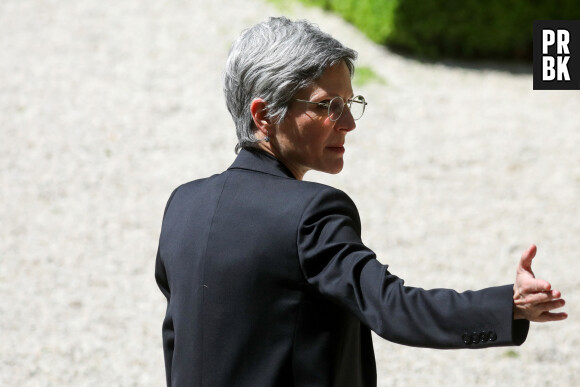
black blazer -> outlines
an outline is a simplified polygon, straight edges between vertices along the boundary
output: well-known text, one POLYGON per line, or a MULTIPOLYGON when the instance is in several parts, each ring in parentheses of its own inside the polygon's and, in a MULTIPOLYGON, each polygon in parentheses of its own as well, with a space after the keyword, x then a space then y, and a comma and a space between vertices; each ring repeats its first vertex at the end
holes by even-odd
POLYGON ((262 152, 242 150, 232 166, 224 173, 182 185, 173 192, 166 207, 161 233, 155 272, 157 283, 169 302, 162 328, 167 384, 173 386, 376 386, 376 370, 370 329, 387 340, 407 345, 436 348, 475 348, 521 344, 526 338, 529 321, 512 319, 512 285, 460 293, 445 289, 426 290, 408 287, 375 258, 375 254, 362 243, 360 219, 355 205, 345 193, 321 184, 299 181, 276 159, 262 152))

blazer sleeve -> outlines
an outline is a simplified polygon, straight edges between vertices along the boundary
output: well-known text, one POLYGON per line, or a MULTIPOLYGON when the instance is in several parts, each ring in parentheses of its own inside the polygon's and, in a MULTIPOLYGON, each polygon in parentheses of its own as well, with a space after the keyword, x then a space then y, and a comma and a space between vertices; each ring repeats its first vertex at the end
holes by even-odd
POLYGON ((404 286, 404 281, 388 271, 388 266, 380 263, 373 252, 362 243, 360 219, 356 207, 350 198, 343 192, 329 187, 319 192, 307 205, 299 225, 297 241, 300 264, 306 280, 319 293, 353 313, 362 323, 387 340, 406 345, 433 348, 480 348, 493 346, 520 345, 525 341, 529 327, 529 320, 513 320, 513 285, 508 285, 460 293, 450 289, 438 289, 426 290, 419 288, 404 286))

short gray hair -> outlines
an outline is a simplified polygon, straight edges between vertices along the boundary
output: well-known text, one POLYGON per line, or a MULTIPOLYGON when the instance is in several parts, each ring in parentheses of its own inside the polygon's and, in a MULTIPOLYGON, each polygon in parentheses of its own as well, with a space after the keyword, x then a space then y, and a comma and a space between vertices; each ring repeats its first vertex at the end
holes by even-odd
POLYGON ((235 123, 238 139, 236 153, 242 148, 254 148, 259 141, 254 134, 255 129, 250 110, 251 103, 256 97, 266 101, 268 108, 267 116, 281 123, 285 119, 290 101, 299 91, 309 86, 322 75, 325 70, 341 61, 345 62, 352 76, 354 72, 354 61, 357 56, 357 52, 344 46, 330 35, 320 30, 316 25, 304 20, 292 21, 284 17, 275 17, 244 31, 231 47, 224 74, 224 91, 227 107, 235 123))

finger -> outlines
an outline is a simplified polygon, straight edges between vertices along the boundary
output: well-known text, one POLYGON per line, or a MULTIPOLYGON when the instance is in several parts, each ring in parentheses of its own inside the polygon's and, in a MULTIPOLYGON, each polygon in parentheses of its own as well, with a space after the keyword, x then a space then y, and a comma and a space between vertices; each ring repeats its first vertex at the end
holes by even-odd
POLYGON ((567 313, 563 312, 558 313, 544 312, 536 319, 535 319, 531 321, 539 322, 543 322, 560 321, 564 320, 568 317, 567 313))
POLYGON ((555 289, 550 291, 543 291, 531 293, 525 294, 527 293, 519 294, 521 295, 513 300, 516 305, 535 305, 540 303, 544 303, 561 297, 561 293, 555 289))
POLYGON ((561 299, 556 299, 558 300, 553 300, 543 303, 541 303, 535 306, 535 307, 544 312, 549 312, 555 309, 558 309, 566 305, 565 300, 561 299))
POLYGON ((558 291, 548 291, 544 292, 539 292, 521 295, 520 298, 515 299, 514 302, 519 305, 530 304, 528 305, 533 305, 550 301, 561 297, 561 293, 558 291))
POLYGON ((540 279, 529 279, 519 284, 517 291, 524 296, 531 294, 534 294, 544 292, 546 293, 551 292, 551 285, 548 281, 540 279))
POLYGON ((531 271, 531 266, 532 260, 535 256, 537 251, 537 247, 535 245, 531 245, 522 255, 520 262, 520 266, 527 271, 531 271))

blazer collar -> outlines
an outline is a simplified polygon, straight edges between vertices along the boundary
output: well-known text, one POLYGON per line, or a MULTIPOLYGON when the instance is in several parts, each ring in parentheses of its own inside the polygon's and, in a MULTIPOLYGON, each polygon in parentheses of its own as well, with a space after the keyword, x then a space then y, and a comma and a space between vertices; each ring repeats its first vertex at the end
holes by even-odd
POLYGON ((282 177, 288 177, 294 179, 295 178, 288 168, 284 165, 272 155, 264 151, 256 149, 242 149, 239 153, 233 164, 230 166, 229 170, 234 169, 241 169, 255 171, 282 177))

